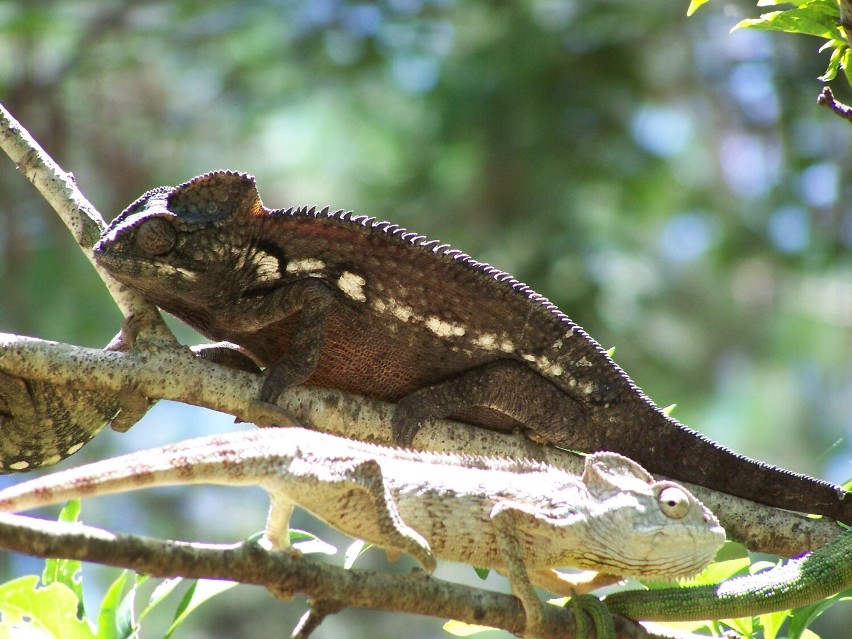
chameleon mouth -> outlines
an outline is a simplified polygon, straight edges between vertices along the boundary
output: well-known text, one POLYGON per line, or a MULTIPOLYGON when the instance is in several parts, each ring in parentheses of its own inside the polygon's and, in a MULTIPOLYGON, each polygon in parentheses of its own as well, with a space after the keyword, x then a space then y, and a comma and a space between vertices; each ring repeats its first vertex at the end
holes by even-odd
POLYGON ((199 273, 190 269, 179 267, 164 261, 125 256, 105 250, 98 243, 93 252, 96 262, 107 270, 117 279, 124 282, 133 287, 138 287, 138 278, 164 278, 179 279, 191 282, 198 281, 199 273))
POLYGON ((725 531, 720 525, 708 528, 696 526, 688 530, 680 528, 676 536, 666 529, 649 530, 646 534, 638 535, 630 542, 616 546, 602 543, 595 548, 587 548, 581 561, 589 561, 588 566, 577 563, 579 567, 608 571, 621 576, 668 580, 690 577, 699 573, 714 559, 717 551, 725 541, 725 531))

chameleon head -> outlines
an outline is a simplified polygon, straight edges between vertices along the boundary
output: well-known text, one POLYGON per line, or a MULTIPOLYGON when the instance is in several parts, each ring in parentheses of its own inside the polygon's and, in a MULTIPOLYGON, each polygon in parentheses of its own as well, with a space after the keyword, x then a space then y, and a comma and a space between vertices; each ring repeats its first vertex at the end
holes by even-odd
MULTIPOLYGON (((202 175, 176 187, 162 187, 145 193, 112 222, 94 249, 95 259, 121 282, 139 291, 156 304, 173 312, 181 307, 180 300, 189 297, 203 300, 215 309, 219 300, 238 298, 246 288, 240 278, 243 273, 253 286, 263 279, 259 270, 270 269, 269 260, 262 260, 266 255, 255 246, 248 231, 252 225, 243 224, 239 217, 248 218, 262 214, 263 208, 253 177, 235 172, 220 171, 202 175)), ((278 276, 278 260, 272 257, 273 275, 278 276)))
POLYGON ((695 575, 710 563, 725 540, 725 532, 712 512, 681 485, 668 481, 656 481, 639 465, 623 456, 612 453, 597 453, 586 458, 583 481, 594 498, 587 517, 589 529, 587 541, 572 560, 574 565, 612 574, 650 578, 671 579, 695 575))

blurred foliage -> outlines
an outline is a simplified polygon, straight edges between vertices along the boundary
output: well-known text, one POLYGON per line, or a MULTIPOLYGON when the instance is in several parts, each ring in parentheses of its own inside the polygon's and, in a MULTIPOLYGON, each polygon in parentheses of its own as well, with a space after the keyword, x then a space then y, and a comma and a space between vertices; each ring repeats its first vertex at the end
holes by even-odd
MULTIPOLYGON (((815 100, 829 53, 817 54, 818 41, 732 27, 753 14, 753 2, 712 2, 690 19, 681 0, 526 0, 480 3, 445 0, 261 0, 251 3, 187 0, 169 2, 0 0, 0 99, 66 169, 109 220, 148 187, 177 183, 216 167, 254 172, 266 205, 327 204, 385 218, 447 242, 516 276, 550 298, 596 337, 660 405, 679 403, 674 416, 745 454, 840 482, 852 475, 852 258, 851 129, 815 100)), ((93 346, 105 344, 118 329, 120 315, 59 221, 9 161, 0 163, 0 329, 93 346)), ((122 438, 106 436, 86 454, 105 455, 109 446, 140 447, 222 426, 179 408, 152 411, 147 422, 122 438)), ((168 493, 149 503, 174 517, 134 516, 145 533, 175 535, 185 521, 210 510, 194 488, 186 498, 168 493)), ((350 611, 328 621, 328 631, 355 636, 350 611)), ((231 540, 245 535, 244 499, 236 497, 231 540)), ((240 636, 255 636, 264 616, 242 615, 240 636)), ((277 619, 278 606, 236 599, 277 619)), ((380 637, 384 617, 375 615, 363 632, 380 637)), ((223 604, 210 626, 214 634, 228 614, 223 604)), ((849 102, 849 87, 837 86, 838 99, 849 102)))

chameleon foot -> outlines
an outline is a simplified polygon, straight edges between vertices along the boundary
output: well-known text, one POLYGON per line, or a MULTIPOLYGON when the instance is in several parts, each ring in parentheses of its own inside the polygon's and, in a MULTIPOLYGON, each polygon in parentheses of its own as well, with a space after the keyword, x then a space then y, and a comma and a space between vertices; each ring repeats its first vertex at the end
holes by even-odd
POLYGON ((295 426, 299 424, 296 418, 287 411, 272 403, 256 400, 250 403, 244 419, 242 421, 253 423, 261 427, 295 426))
POLYGON ((595 639, 615 639, 615 627, 612 614, 604 603, 597 597, 593 595, 576 595, 571 597, 570 601, 574 614, 576 630, 576 639, 586 639, 588 635, 588 629, 585 615, 591 617, 595 630, 595 639))

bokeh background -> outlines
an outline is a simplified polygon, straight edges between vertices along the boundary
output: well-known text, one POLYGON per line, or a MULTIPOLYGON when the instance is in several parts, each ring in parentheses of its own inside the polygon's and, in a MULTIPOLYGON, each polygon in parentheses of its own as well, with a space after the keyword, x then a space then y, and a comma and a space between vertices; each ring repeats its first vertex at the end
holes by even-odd
MULTIPOLYGON (((250 3, 189 0, 171 2, 0 0, 0 99, 62 165, 109 220, 145 190, 223 167, 255 173, 266 205, 326 204, 392 220, 492 263, 546 295, 592 334, 659 405, 678 404, 674 416, 742 453, 837 482, 852 478, 852 184, 852 126, 815 104, 826 59, 815 38, 730 30, 740 19, 759 13, 752 3, 715 0, 687 20, 685 0, 529 0, 467 3, 456 0, 269 0, 250 3)), ((102 347, 119 329, 120 315, 62 224, 9 160, 0 159, 0 330, 102 347)), ((85 521, 117 529, 189 539, 228 541, 243 538, 263 525, 264 495, 194 488, 92 501, 84 506, 85 521)), ((258 588, 232 590, 181 629, 183 637, 251 637, 287 634, 303 608, 277 602, 258 588)), ((127 436, 105 433, 71 463, 235 427, 226 417, 174 404, 161 404, 127 436)), ((326 622, 317 637, 440 636, 440 621, 348 610, 326 622)), ((0 579, 39 569, 39 563, 0 553, 0 579)), ((105 574, 87 567, 95 607, 105 574)), ((441 575, 477 582, 469 568, 444 567, 441 575)), ((852 100, 842 78, 833 84, 839 99, 852 100)), ((383 557, 373 550, 362 564, 382 566, 383 557)), ((183 341, 199 339, 178 326, 183 341)))

